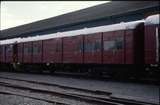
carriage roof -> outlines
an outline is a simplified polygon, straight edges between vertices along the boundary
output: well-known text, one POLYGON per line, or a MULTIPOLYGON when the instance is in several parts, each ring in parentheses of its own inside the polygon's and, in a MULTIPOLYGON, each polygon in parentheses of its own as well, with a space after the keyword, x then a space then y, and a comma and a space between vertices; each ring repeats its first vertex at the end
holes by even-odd
POLYGON ((17 43, 26 42, 34 41, 45 40, 55 38, 59 38, 73 36, 84 35, 97 33, 104 32, 117 31, 119 30, 134 29, 138 24, 143 23, 144 23, 144 20, 138 20, 140 21, 126 22, 122 22, 117 24, 107 25, 95 27, 89 28, 85 28, 77 30, 68 31, 64 32, 60 32, 49 34, 43 35, 39 35, 31 37, 21 38, 17 38, 2 40, 0 41, 0 45, 9 44, 17 43))

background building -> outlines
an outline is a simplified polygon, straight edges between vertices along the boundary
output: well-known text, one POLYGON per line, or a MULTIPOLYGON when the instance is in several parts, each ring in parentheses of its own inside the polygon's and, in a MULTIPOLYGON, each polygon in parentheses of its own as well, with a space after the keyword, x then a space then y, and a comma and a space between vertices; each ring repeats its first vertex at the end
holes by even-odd
POLYGON ((160 9, 159 10, 160 5, 159 1, 113 1, 108 3, 107 3, 88 8, 69 13, 43 20, 27 24, 11 28, 7 29, 1 31, 0 38, 0 40, 5 39, 13 38, 18 37, 24 37, 38 35, 43 35, 51 33, 61 32, 71 30, 79 29, 87 27, 92 27, 104 25, 117 23, 122 22, 134 21, 136 20, 143 19, 149 15, 159 13, 160 9))

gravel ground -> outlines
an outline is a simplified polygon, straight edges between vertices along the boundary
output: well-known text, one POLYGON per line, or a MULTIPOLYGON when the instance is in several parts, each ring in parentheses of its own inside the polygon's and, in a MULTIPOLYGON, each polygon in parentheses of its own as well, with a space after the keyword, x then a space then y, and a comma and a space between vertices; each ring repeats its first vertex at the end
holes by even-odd
MULTIPOLYGON (((61 104, 57 104, 60 103, 64 103, 68 105, 98 105, 96 104, 90 103, 83 101, 79 99, 73 99, 65 98, 65 96, 57 96, 52 93, 51 94, 45 93, 40 93, 42 92, 38 93, 33 91, 25 90, 10 88, 11 87, 0 86, 0 92, 4 92, 7 93, 5 92, 9 93, 8 92, 12 94, 17 94, 23 96, 29 97, 32 96, 35 100, 35 98, 41 100, 39 99, 44 100, 46 100, 54 102, 52 105, 54 105, 55 102, 58 102, 56 105, 60 105, 61 104)), ((28 84, 29 85, 24 87, 36 87, 36 89, 46 90, 53 90, 53 89, 46 87, 46 89, 45 88, 45 87, 33 85, 32 86, 28 84)), ((36 104, 34 105, 39 105, 39 103, 37 103, 38 101, 33 102, 36 104)), ((26 85, 25 83, 21 83, 21 85, 26 85)), ((7 102, 5 102, 4 103, 3 105, 7 105, 5 104, 7 102)), ((41 104, 44 105, 49 105, 47 104, 41 104)), ((19 98, 16 99, 19 101, 19 98)), ((19 103, 15 102, 18 103, 14 105, 16 105, 19 103)), ((9 97, 8 100, 10 100, 9 97)), ((26 104, 29 105, 31 104, 26 104)), ((55 89, 54 91, 56 91, 55 89)), ((5 100, 3 101, 7 101, 5 100)))
POLYGON ((149 85, 134 83, 126 83, 118 82, 108 81, 104 81, 84 79, 79 79, 67 77, 63 77, 46 75, 42 75, 28 74, 24 74, 10 73, 0 72, 0 76, 8 77, 12 77, 18 79, 25 79, 34 81, 38 81, 56 84, 66 86, 81 88, 86 89, 95 90, 99 90, 108 92, 112 92, 113 94, 113 96, 123 97, 127 97, 131 99, 141 100, 142 101, 147 102, 158 103, 159 105, 159 87, 155 85, 149 85))
POLYGON ((30 99, 31 98, 26 98, 18 96, 12 95, 8 95, 0 94, 0 105, 53 105, 53 104, 38 100, 30 99))

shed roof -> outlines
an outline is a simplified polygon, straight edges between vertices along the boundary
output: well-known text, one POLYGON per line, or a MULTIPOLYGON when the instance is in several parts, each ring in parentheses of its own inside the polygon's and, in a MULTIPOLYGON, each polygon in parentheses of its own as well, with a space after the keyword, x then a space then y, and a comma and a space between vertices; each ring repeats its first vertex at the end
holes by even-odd
POLYGON ((19 36, 23 37, 23 34, 28 33, 30 33, 47 29, 59 27, 57 26, 63 26, 71 24, 80 23, 103 18, 111 16, 125 13, 135 11, 141 9, 148 8, 152 7, 159 6, 159 1, 111 1, 113 2, 106 3, 92 7, 65 14, 50 18, 38 21, 32 23, 26 24, 19 26, 7 29, 1 31, 0 39, 16 37, 20 37, 19 36))

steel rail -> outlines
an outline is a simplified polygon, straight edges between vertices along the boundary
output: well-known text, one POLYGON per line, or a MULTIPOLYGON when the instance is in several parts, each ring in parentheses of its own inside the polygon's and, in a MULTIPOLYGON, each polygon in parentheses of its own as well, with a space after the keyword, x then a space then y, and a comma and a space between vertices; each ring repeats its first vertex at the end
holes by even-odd
POLYGON ((92 103, 94 105, 124 105, 122 104, 110 101, 107 101, 95 98, 96 97, 82 96, 76 95, 64 93, 62 92, 60 92, 62 93, 53 91, 45 90, 37 89, 30 87, 25 87, 12 84, 11 84, 0 82, 0 86, 7 87, 15 89, 23 90, 32 92, 33 93, 37 93, 46 94, 54 96, 57 96, 70 99, 79 100, 84 101, 82 102, 92 103))
MULTIPOLYGON (((69 95, 81 97, 88 97, 100 100, 114 102, 123 104, 128 105, 134 105, 132 104, 137 105, 156 105, 156 104, 144 102, 133 100, 129 99, 125 99, 114 97, 110 97, 111 93, 107 92, 109 93, 101 91, 95 91, 82 89, 70 87, 58 85, 56 84, 42 83, 44 82, 40 83, 42 82, 29 81, 16 79, 11 78, 11 79, 11 80, 30 82, 36 84, 40 84, 52 86, 57 86, 64 89, 72 89, 76 91, 76 90, 79 91, 83 92, 90 93, 94 94, 95 96, 81 94, 69 93, 70 92, 66 93, 69 95), (100 95, 104 95, 107 97, 100 97, 100 95), (98 96, 95 95, 99 94, 98 95, 98 96)), ((2 77, 0 77, 0 78, 9 79, 10 79, 10 78, 2 77)))
POLYGON ((42 98, 39 98, 35 97, 22 94, 14 93, 14 92, 0 91, 0 94, 11 95, 23 97, 32 99, 41 101, 49 103, 52 103, 56 105, 69 105, 69 104, 57 102, 55 101, 42 98))

